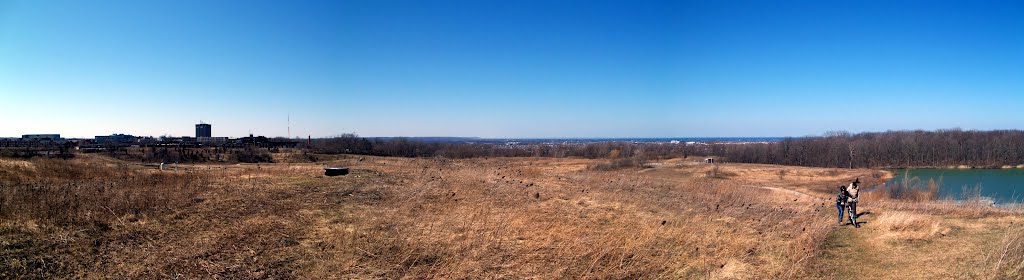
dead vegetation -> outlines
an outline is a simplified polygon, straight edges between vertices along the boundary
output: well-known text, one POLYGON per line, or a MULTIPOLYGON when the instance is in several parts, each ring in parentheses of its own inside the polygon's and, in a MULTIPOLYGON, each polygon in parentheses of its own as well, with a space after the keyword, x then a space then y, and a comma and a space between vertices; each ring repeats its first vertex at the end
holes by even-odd
POLYGON ((919 177, 910 177, 908 171, 905 171, 900 182, 884 185, 882 192, 886 198, 898 200, 910 200, 918 202, 933 201, 939 199, 939 189, 943 182, 941 175, 939 180, 929 179, 927 183, 923 182, 919 177))
MULTIPOLYGON (((725 167, 674 160, 639 168, 595 170, 596 160, 536 158, 447 159, 320 156, 326 163, 302 163, 276 159, 277 164, 181 165, 178 172, 157 172, 154 166, 127 163, 102 157, 85 156, 70 160, 2 160, 0 171, 3 199, 0 203, 0 277, 77 278, 119 277, 124 278, 498 278, 815 278, 821 276, 818 264, 829 263, 829 241, 836 233, 833 203, 826 189, 856 176, 871 178, 874 170, 832 170, 764 165, 729 164, 725 167), (348 165, 354 172, 343 177, 323 177, 322 165, 348 165)), ((866 227, 927 241, 956 232, 956 226, 913 206, 904 206, 901 210, 881 213, 866 227)), ((1004 264, 984 275, 1019 272, 1020 242, 1008 237, 1004 264)), ((914 203, 910 201, 882 199, 871 202, 870 209, 914 203)))
POLYGON ((633 157, 627 158, 619 158, 611 159, 606 162, 598 163, 590 165, 589 168, 593 170, 603 171, 618 170, 632 168, 644 168, 646 161, 639 158, 633 157))
POLYGON ((1011 279, 1024 277, 1024 225, 1018 225, 1008 230, 998 244, 995 250, 989 251, 986 255, 986 262, 990 263, 991 270, 988 274, 988 278, 995 279, 1011 279))
MULTIPOLYGON (((707 178, 725 179, 736 175, 735 173, 726 171, 720 164, 713 164, 711 168, 705 173, 707 178)), ((781 173, 780 178, 784 178, 784 173, 781 173)))
POLYGON ((878 218, 872 222, 873 226, 884 230, 886 234, 897 235, 898 238, 918 240, 925 240, 937 235, 947 235, 951 229, 940 226, 939 220, 928 215, 898 211, 892 211, 879 214, 878 218))
POLYGON ((122 164, 111 166, 75 160, 38 159, 15 164, 16 167, 0 171, 0 178, 4 178, 0 186, 0 216, 6 220, 19 220, 32 219, 54 225, 78 225, 109 222, 113 218, 120 219, 123 214, 142 215, 147 213, 170 210, 190 202, 199 189, 208 184, 209 178, 203 173, 197 172, 163 173, 135 171, 122 164))

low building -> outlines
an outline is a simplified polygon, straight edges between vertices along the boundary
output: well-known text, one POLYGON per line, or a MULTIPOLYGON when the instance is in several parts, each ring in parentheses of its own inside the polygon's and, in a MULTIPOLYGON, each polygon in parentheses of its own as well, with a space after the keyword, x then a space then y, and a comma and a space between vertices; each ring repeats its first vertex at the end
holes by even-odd
POLYGON ((222 145, 228 143, 229 139, 228 137, 197 137, 196 140, 197 142, 202 143, 206 145, 222 145))
POLYGON ((99 144, 127 143, 133 143, 138 142, 138 137, 132 135, 122 134, 114 134, 107 136, 95 136, 95 142, 99 144))
POLYGON ((58 141, 63 140, 60 136, 60 134, 27 134, 22 136, 22 140, 30 140, 43 141, 41 140, 58 141))

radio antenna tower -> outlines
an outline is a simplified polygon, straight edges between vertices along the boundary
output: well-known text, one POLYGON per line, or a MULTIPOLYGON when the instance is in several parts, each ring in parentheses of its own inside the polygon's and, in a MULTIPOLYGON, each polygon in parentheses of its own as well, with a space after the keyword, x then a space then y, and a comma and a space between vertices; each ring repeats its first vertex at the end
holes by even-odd
POLYGON ((287 131, 289 140, 291 138, 290 135, 290 112, 289 111, 287 118, 288 129, 287 131))

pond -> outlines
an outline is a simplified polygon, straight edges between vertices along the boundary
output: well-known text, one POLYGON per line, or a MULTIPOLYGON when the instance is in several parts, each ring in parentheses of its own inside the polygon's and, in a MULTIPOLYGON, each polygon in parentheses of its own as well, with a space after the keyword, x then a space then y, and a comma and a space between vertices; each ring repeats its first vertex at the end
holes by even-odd
POLYGON ((963 199, 979 195, 983 199, 989 199, 998 204, 1021 202, 1024 195, 1024 169, 900 169, 892 170, 896 176, 885 183, 890 187, 895 183, 902 184, 905 175, 910 178, 919 178, 910 185, 922 188, 927 188, 929 180, 934 180, 938 186, 940 198, 963 199))

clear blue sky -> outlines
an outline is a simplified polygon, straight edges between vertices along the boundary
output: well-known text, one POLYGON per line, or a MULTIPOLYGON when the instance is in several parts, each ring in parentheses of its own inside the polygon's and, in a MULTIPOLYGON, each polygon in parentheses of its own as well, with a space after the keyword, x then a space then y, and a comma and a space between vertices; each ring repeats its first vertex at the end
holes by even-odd
POLYGON ((1024 115, 1024 1, 523 1, 519 0, 413 1, 362 0, 314 1, 190 0, 102 1, 0 0, 0 136, 50 132, 78 138, 122 132, 139 135, 192 135, 196 121, 212 122, 215 136, 287 135, 287 115, 291 115, 292 136, 327 136, 350 132, 366 136, 591 137, 748 136, 804 136, 832 130, 875 131, 894 129, 1023 129, 1024 115))

